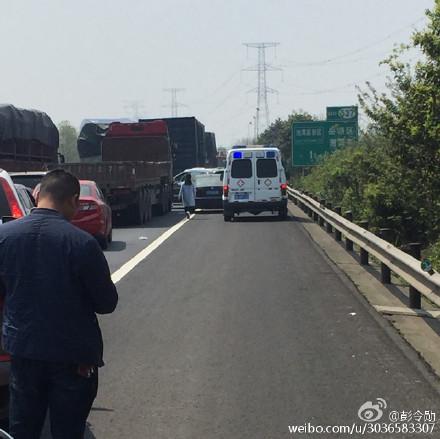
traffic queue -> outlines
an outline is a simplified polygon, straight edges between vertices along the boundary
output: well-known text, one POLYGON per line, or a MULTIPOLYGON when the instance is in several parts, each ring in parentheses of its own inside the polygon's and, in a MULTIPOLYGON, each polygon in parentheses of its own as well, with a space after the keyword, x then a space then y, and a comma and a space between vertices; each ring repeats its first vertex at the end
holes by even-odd
MULTIPOLYGON (((63 360, 71 349, 77 350, 76 375, 87 378, 96 378, 101 359, 102 342, 95 314, 112 312, 116 306, 117 296, 103 252, 112 242, 114 224, 142 225, 156 215, 166 214, 182 202, 188 219, 195 209, 221 211, 226 222, 246 213, 257 215, 263 212, 270 212, 285 220, 287 216, 287 183, 279 149, 268 145, 254 145, 234 147, 228 151, 224 167, 216 167, 213 159, 203 165, 184 168, 173 177, 173 146, 170 140, 168 127, 172 127, 175 137, 184 142, 183 132, 174 121, 165 122, 160 120, 131 122, 107 121, 106 125, 87 122, 78 141, 78 149, 83 155, 79 163, 64 163, 58 152, 58 131, 48 116, 38 111, 17 109, 11 106, 0 106, 1 122, 8 124, 7 128, 0 126, 0 307, 5 316, 2 320, 4 349, 0 348, 0 423, 9 416, 13 423, 12 431, 21 431, 19 391, 12 384, 17 382, 19 372, 31 378, 37 367, 26 360, 35 360, 33 341, 39 332, 58 332, 53 328, 48 331, 49 326, 67 311, 63 296, 81 285, 84 296, 91 295, 86 304, 78 296, 65 298, 77 309, 78 315, 65 315, 66 319, 77 318, 57 335, 72 343, 70 347, 48 341, 41 350, 51 359, 63 360), (90 328, 82 335, 95 337, 95 346, 83 350, 84 341, 73 340, 77 335, 73 327, 84 324, 90 328), (40 314, 33 314, 30 310, 43 305, 29 301, 29 289, 35 284, 39 285, 37 293, 45 305, 40 314), (101 271, 94 276, 84 271, 83 261, 93 257, 101 271), (26 257, 20 256, 18 250, 34 255, 39 269, 25 270, 26 257), (65 272, 64 284, 48 281, 55 279, 53 271, 65 272), (108 292, 110 299, 96 296, 96 288, 108 292), (36 332, 29 329, 27 318, 35 319, 36 332), (26 340, 16 341, 15 328, 23 333, 26 340), (71 262, 72 255, 82 255, 77 262, 71 262), (22 306, 19 311, 10 309, 17 305, 22 306), (17 250, 10 250, 18 243, 17 250), (185 193, 191 196, 185 201, 185 193)), ((37 368, 50 375, 54 370, 46 370, 45 356, 37 368)), ((80 432, 86 420, 83 416, 74 427, 80 432)), ((63 422, 54 418, 55 428, 65 429, 63 422)), ((213 134, 209 133, 211 148, 215 141, 213 134)), ((183 122, 199 125, 197 121, 191 119, 183 122)), ((88 397, 89 402, 94 399, 93 392, 88 397)), ((187 156, 180 151, 182 160, 187 156)), ((192 149, 188 142, 184 148, 192 149)))

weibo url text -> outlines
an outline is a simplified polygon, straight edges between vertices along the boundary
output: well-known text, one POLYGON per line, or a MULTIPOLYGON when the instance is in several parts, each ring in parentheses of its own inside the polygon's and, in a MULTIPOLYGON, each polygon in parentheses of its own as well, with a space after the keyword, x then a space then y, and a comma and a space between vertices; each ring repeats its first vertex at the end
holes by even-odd
POLYGON ((425 434, 432 434, 434 431, 435 423, 368 423, 362 424, 354 423, 351 425, 315 425, 308 423, 301 425, 292 425, 288 426, 289 433, 302 434, 339 434, 354 435, 352 434, 362 435, 394 433, 425 434))

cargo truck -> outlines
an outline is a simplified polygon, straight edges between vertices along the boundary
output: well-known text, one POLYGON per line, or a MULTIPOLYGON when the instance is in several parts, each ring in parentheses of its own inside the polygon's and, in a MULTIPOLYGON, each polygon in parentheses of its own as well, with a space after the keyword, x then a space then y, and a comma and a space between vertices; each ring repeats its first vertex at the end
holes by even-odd
MULTIPOLYGON (((171 210, 172 200, 172 178, 173 172, 171 150, 167 126, 164 121, 125 123, 115 122, 110 124, 104 133, 101 126, 97 136, 100 140, 98 150, 94 151, 89 155, 90 161, 84 158, 84 150, 82 161, 78 163, 65 163, 57 166, 70 171, 80 179, 85 180, 93 180, 97 182, 112 210, 113 214, 131 224, 142 224, 151 219, 153 211, 163 214, 171 210)), ((84 149, 84 139, 79 141, 84 149)))
POLYGON ((9 172, 32 171, 42 170, 49 164, 58 163, 59 136, 58 129, 47 114, 43 112, 35 110, 21 109, 9 104, 7 105, 0 105, 0 168, 4 169, 9 172))
MULTIPOLYGON (((203 166, 208 166, 208 161, 207 152, 205 144, 205 128, 203 124, 194 117, 180 117, 176 118, 166 118, 162 119, 167 123, 173 154, 173 169, 176 174, 186 169, 203 166)), ((141 119, 141 122, 151 121, 154 119, 141 119)))
POLYGON ((218 166, 217 159, 217 151, 215 134, 211 132, 205 132, 205 145, 207 160, 207 165, 210 167, 214 168, 218 166))

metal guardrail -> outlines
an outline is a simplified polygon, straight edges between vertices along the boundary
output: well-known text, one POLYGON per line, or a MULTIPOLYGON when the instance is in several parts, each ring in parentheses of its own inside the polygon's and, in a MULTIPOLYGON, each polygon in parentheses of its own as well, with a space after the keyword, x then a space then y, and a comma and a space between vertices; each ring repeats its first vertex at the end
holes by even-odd
POLYGON ((382 266, 382 283, 390 283, 389 271, 393 272, 405 280, 410 286, 410 295, 414 299, 410 303, 411 308, 420 308, 420 294, 436 305, 440 307, 440 274, 436 272, 431 275, 422 270, 419 260, 396 247, 369 231, 355 224, 311 197, 288 186, 288 195, 294 202, 322 226, 326 225, 328 233, 335 231, 336 240, 341 240, 341 234, 346 238, 346 249, 351 250, 354 242, 361 248, 361 262, 368 263, 368 254, 372 255, 380 261, 382 266))

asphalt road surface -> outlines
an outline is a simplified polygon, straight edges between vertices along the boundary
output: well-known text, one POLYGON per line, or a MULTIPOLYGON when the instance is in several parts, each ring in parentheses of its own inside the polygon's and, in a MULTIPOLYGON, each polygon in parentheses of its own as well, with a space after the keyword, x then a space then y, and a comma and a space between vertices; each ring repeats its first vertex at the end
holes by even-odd
MULTIPOLYGON (((301 437, 289 433, 288 425, 340 425, 365 424, 358 417, 358 410, 365 402, 383 398, 387 404, 382 422, 387 422, 389 410, 432 410, 440 417, 440 399, 438 393, 413 362, 408 359, 399 343, 393 340, 352 288, 340 276, 307 236, 300 222, 292 218, 284 222, 268 217, 246 218, 227 224, 219 214, 197 214, 119 282, 120 303, 116 312, 100 319, 104 337, 106 366, 100 370, 100 390, 89 419, 87 438, 110 439, 218 439, 263 439, 301 437)), ((115 242, 106 255, 113 271, 170 226, 182 219, 183 214, 174 212, 166 218, 158 219, 147 228, 116 230, 114 236, 115 242)), ((436 437, 427 435, 376 434, 369 437, 436 437)), ((338 434, 319 437, 346 437, 338 434)))

